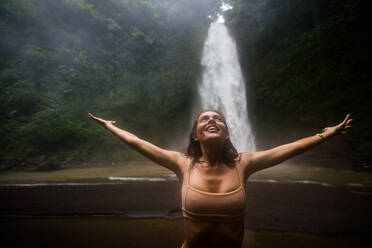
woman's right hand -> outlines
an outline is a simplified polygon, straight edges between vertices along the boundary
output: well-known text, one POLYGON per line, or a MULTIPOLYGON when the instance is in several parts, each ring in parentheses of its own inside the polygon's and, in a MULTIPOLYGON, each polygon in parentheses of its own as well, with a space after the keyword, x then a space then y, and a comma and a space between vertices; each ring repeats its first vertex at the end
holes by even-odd
POLYGON ((187 158, 182 154, 178 152, 166 150, 156 146, 151 143, 141 139, 129 132, 121 129, 115 126, 116 122, 102 119, 97 117, 90 113, 88 113, 88 116, 97 122, 102 125, 109 131, 120 139, 126 143, 131 147, 145 156, 154 162, 167 168, 173 171, 181 180, 183 173, 184 169, 183 165, 185 165, 187 158))
POLYGON ((115 125, 116 123, 116 121, 110 121, 99 118, 90 113, 88 113, 88 116, 97 122, 106 127, 111 125, 115 125))

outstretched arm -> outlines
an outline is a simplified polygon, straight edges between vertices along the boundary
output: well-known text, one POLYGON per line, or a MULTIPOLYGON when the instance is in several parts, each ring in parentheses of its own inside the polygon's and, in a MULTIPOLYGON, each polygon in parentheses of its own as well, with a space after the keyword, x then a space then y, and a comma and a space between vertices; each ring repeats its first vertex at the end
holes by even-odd
POLYGON ((248 168, 246 169, 251 173, 252 173, 278 164, 295 156, 308 150, 338 134, 345 134, 347 129, 351 127, 350 125, 352 120, 350 118, 350 114, 348 114, 343 122, 335 126, 323 129, 322 133, 316 135, 301 139, 291 143, 279 146, 269 150, 257 152, 243 154, 246 158, 248 168))
POLYGON ((139 138, 133 134, 127 131, 121 129, 115 126, 116 122, 114 121, 110 121, 99 118, 89 113, 88 112, 88 116, 102 125, 113 134, 126 143, 132 148, 139 152, 148 158, 156 163, 165 167, 173 171, 179 176, 181 175, 181 160, 185 158, 181 153, 173 151, 166 150, 156 146, 151 143, 139 138))

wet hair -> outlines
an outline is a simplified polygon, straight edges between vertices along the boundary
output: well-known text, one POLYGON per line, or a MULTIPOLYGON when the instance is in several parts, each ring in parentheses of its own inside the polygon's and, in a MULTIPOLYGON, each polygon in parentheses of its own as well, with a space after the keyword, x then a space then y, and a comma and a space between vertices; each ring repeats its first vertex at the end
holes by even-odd
MULTIPOLYGON (((202 114, 206 112, 214 112, 220 115, 222 119, 228 130, 228 126, 226 122, 226 120, 223 114, 222 115, 219 111, 213 110, 206 110, 201 112, 197 115, 189 136, 189 144, 187 148, 186 155, 191 157, 192 159, 192 165, 193 165, 200 160, 199 159, 202 155, 201 146, 200 148, 200 143, 196 138, 196 130, 198 122, 198 120, 201 115, 202 114)), ((239 154, 229 138, 225 140, 225 141, 222 152, 221 161, 228 165, 229 167, 233 167, 235 166, 235 162, 237 158, 240 158, 240 154, 239 154)))

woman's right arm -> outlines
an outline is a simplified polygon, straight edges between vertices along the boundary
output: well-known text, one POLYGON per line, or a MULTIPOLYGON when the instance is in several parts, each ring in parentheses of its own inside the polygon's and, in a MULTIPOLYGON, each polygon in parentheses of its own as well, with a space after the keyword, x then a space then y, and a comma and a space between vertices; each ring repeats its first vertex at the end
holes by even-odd
POLYGON ((171 170, 179 176, 183 175, 182 174, 182 169, 181 167, 186 157, 179 152, 172 151, 160 148, 161 147, 156 146, 151 143, 144 140, 127 131, 121 129, 115 126, 116 121, 109 121, 96 117, 88 112, 88 116, 102 125, 113 134, 126 143, 132 148, 145 156, 154 162, 171 170))

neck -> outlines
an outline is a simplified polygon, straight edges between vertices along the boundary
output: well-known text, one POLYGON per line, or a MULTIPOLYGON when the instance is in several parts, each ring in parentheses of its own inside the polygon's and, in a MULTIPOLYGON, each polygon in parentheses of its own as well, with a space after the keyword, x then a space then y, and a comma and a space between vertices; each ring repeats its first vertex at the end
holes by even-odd
POLYGON ((207 162, 210 166, 216 166, 219 162, 222 155, 223 148, 223 144, 200 144, 202 155, 199 160, 207 162))

